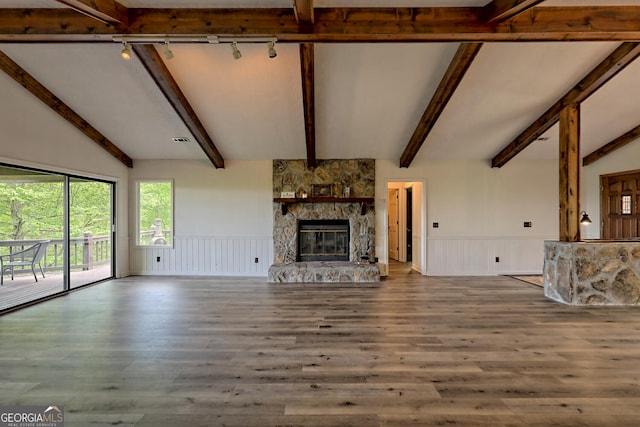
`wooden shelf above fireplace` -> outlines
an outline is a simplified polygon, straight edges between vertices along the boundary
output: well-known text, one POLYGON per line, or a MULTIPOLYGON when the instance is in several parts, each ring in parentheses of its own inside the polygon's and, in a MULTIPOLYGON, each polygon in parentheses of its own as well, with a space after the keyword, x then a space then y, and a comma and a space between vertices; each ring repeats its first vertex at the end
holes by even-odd
POLYGON ((356 197, 351 197, 347 198, 343 197, 308 197, 306 198, 274 198, 274 202, 291 204, 292 203, 365 203, 369 204, 374 202, 374 198, 356 197))
POLYGON ((288 205, 296 203, 359 203, 361 206, 361 213, 363 216, 366 212, 366 205, 374 203, 374 197, 308 197, 306 198, 274 198, 273 201, 281 204, 282 214, 286 215, 288 209, 288 205))

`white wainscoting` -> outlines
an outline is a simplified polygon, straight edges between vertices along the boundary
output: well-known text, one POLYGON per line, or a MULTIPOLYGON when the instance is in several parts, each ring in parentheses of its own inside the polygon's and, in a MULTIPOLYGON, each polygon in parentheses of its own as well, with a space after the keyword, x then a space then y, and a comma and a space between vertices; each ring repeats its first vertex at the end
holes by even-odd
POLYGON ((479 237, 475 238, 463 237, 433 238, 428 239, 427 268, 427 275, 435 276, 442 275, 467 275, 542 274, 544 261, 544 240, 557 240, 557 236, 536 236, 534 237, 479 237), (499 263, 495 258, 499 256, 499 263))
POLYGON ((273 260, 273 239, 269 237, 243 238, 230 237, 174 237, 174 248, 133 247, 131 274, 138 275, 173 275, 234 276, 267 276, 268 269, 273 260), (159 256, 161 261, 156 261, 159 256), (258 263, 254 262, 258 257, 258 263))

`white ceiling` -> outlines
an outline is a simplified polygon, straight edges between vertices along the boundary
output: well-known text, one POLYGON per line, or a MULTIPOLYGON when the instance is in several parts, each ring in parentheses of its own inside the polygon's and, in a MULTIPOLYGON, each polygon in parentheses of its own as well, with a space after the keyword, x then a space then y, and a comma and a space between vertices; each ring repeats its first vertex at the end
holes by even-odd
MULTIPOLYGON (((369 158, 388 159, 397 162, 459 44, 455 43, 338 43, 315 45, 316 157, 321 158, 369 158)), ((172 44, 174 59, 165 62, 226 161, 306 157, 299 51, 297 44, 278 43, 278 58, 269 59, 264 44, 240 44, 243 58, 234 61, 229 45, 172 44)), ((418 159, 491 159, 590 70, 618 46, 619 42, 565 42, 485 43, 418 155, 418 159)), ((134 159, 206 159, 191 135, 135 56, 129 63, 120 58, 120 43, 14 44, 0 44, 2 50, 134 159), (170 138, 187 135, 192 142, 176 145, 170 138)), ((582 105, 582 156, 592 151, 640 123, 640 63, 630 65, 582 105)), ((236 7, 291 7, 291 0, 222 0, 208 1, 184 0, 179 7, 216 7, 232 4, 236 7)), ((532 159, 557 158, 557 126, 547 132, 548 141, 535 142, 518 156, 532 159)), ((405 6, 483 6, 488 0, 404 0, 405 6)), ((351 5, 386 6, 396 1, 370 0, 353 1, 315 0, 315 7, 351 5)), ((591 1, 549 0, 544 5, 597 4, 640 5, 640 0, 591 1)), ((50 7, 61 4, 54 1, 20 1, 0 0, 0 7, 50 7)), ((128 7, 171 7, 176 0, 129 0, 120 2, 128 7)), ((16 82, 0 78, 0 93, 16 82)), ((2 123, 4 132, 18 124, 2 123)), ((11 100, 0 99, 6 109, 11 100)))

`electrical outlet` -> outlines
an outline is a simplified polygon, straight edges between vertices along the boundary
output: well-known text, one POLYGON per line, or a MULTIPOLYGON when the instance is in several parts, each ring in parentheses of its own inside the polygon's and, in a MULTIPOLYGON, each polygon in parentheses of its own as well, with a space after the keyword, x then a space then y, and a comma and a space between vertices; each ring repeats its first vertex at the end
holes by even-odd
POLYGON ((437 222, 433 222, 433 228, 439 228, 439 223, 437 222))
POLYGON ((532 222, 528 221, 524 222, 524 227, 527 228, 531 228, 532 226, 532 222))
POLYGON ((500 262, 500 258, 499 257, 495 257, 495 262, 498 263, 500 262))
POLYGON ((259 258, 257 257, 254 258, 254 263, 259 263, 259 258))
POLYGON ((159 256, 156 257, 156 262, 160 262, 161 261, 161 257, 159 256))

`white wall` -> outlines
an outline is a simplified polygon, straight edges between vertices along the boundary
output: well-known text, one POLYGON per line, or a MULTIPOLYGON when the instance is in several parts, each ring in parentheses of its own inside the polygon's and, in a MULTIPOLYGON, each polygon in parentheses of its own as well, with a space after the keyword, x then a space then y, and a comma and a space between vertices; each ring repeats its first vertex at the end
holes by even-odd
POLYGON ((40 101, 3 73, 0 73, 2 93, 0 97, 0 111, 2 134, 0 141, 0 161, 5 163, 108 180, 116 183, 116 223, 118 227, 116 233, 116 277, 123 277, 129 275, 128 208, 127 186, 129 169, 40 101))
POLYGON ((589 215, 592 220, 592 224, 581 227, 581 235, 583 239, 596 239, 600 238, 600 225, 601 221, 600 206, 600 175, 603 175, 640 169, 640 140, 636 140, 622 148, 613 152, 605 157, 585 167, 581 167, 581 210, 585 210, 589 215))
POLYGON ((131 171, 130 189, 131 221, 132 274, 171 275, 217 275, 240 276, 266 276, 268 268, 273 261, 273 237, 272 161, 226 161, 224 169, 215 169, 209 162, 199 161, 136 161, 136 167, 131 171), (137 179, 163 179, 173 179, 175 206, 175 239, 173 248, 147 248, 135 246, 135 184, 137 179))
POLYGON ((383 160, 376 161, 376 196, 377 228, 384 231, 376 236, 376 251, 382 264, 388 261, 385 235, 386 231, 386 187, 388 181, 415 180, 424 180, 426 198, 426 268, 421 271, 429 275, 541 274, 543 263, 543 240, 558 238, 558 172, 557 161, 530 161, 515 159, 502 168, 491 168, 487 161, 414 161, 410 168, 402 169, 392 162, 383 160), (523 228, 524 221, 532 222, 533 228, 523 228), (433 222, 439 222, 439 228, 433 228, 433 222), (495 263, 495 257, 499 257, 501 262, 495 263))

